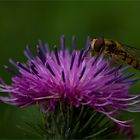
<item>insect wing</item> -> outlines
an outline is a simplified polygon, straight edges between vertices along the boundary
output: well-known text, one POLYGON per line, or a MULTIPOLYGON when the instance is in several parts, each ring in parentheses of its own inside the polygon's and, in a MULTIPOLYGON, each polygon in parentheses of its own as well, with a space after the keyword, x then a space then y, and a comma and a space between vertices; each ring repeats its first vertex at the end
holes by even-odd
POLYGON ((140 63, 140 49, 138 48, 131 47, 127 45, 123 45, 123 49, 135 59, 139 61, 140 63))

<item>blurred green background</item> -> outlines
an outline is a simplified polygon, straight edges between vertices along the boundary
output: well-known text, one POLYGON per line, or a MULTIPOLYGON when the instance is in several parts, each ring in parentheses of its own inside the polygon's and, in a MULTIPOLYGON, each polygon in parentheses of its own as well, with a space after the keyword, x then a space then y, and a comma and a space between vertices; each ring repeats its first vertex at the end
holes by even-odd
MULTIPOLYGON (((129 45, 140 48, 140 1, 83 1, 71 2, 65 1, 59 2, 52 1, 54 2, 38 2, 0 2, 0 76, 4 78, 10 84, 10 77, 13 76, 3 69, 3 65, 8 63, 8 59, 12 58, 19 61, 25 61, 23 53, 26 43, 29 43, 32 50, 34 50, 39 38, 44 42, 48 42, 51 46, 55 44, 59 46, 59 39, 62 34, 64 34, 66 38, 66 43, 68 47, 71 46, 71 36, 75 35, 77 40, 76 41, 78 48, 82 48, 85 46, 85 42, 88 34, 92 37, 101 36, 112 38, 129 45)), ((27 126, 24 126, 24 121, 33 121, 39 118, 39 116, 35 108, 31 107, 24 109, 19 109, 15 107, 4 104, 0 104, 0 138, 34 138, 37 136, 31 135, 29 136, 24 134, 23 128, 27 126)), ((135 118, 135 131, 138 135, 137 139, 140 139, 140 113, 127 113, 126 118, 135 118)), ((140 92, 140 81, 132 88, 132 92, 136 93, 140 92)), ((140 72, 137 71, 137 77, 140 77, 140 72)))

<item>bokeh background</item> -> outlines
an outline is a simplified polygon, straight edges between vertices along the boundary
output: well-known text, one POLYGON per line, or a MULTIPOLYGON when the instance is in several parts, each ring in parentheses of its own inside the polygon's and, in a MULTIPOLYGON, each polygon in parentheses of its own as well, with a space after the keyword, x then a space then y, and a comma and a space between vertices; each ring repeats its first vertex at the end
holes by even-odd
MULTIPOLYGON (((3 65, 8 63, 8 59, 12 58, 19 61, 26 61, 26 60, 23 54, 23 51, 27 43, 29 44, 32 50, 34 50, 39 39, 40 39, 44 42, 48 42, 51 48, 55 44, 60 48, 60 43, 59 39, 62 34, 64 34, 66 38, 66 43, 69 48, 71 45, 71 39, 72 35, 76 35, 76 40, 77 48, 83 48, 85 45, 86 39, 89 34, 91 37, 102 36, 112 38, 129 45, 140 48, 140 1, 74 1, 70 2, 58 1, 46 1, 38 2, 40 1, 28 2, 0 2, 0 76, 2 77, 9 83, 11 82, 10 79, 12 75, 3 69, 3 65)), ((23 122, 30 121, 34 122, 40 118, 40 117, 35 107, 30 107, 25 109, 21 109, 11 106, 4 104, 0 104, 0 138, 37 138, 36 134, 26 135, 23 129, 27 130, 27 126, 23 122)), ((126 118, 131 118, 131 117, 135 119, 135 131, 138 135, 137 139, 140 139, 140 113, 125 113, 126 118)), ((132 93, 140 93, 140 81, 132 88, 132 93)), ((140 71, 131 70, 137 72, 136 77, 140 77, 140 71)))

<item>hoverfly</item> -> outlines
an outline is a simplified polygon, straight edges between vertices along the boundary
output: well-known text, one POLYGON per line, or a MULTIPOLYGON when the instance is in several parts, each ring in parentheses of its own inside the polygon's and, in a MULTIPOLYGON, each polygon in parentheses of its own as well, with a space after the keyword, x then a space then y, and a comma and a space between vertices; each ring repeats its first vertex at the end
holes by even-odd
POLYGON ((100 38, 95 38, 91 40, 91 46, 90 48, 91 52, 94 51, 98 53, 103 53, 109 57, 118 61, 118 60, 122 60, 136 69, 140 70, 140 49, 130 47, 122 44, 115 40, 99 37, 100 38))

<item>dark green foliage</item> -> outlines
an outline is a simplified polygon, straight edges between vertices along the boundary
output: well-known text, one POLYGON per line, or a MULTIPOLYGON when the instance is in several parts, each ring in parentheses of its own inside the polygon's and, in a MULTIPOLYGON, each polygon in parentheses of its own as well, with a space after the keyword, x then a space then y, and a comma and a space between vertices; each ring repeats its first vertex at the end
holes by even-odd
POLYGON ((125 136, 118 131, 117 126, 116 124, 115 124, 103 114, 97 112, 91 108, 84 106, 78 108, 70 106, 71 105, 60 104, 56 109, 54 112, 50 112, 44 113, 42 115, 43 119, 41 123, 42 124, 35 124, 25 123, 29 126, 30 126, 36 135, 38 134, 38 137, 41 138, 49 140, 66 139, 82 139, 86 140, 91 139, 123 139, 128 137, 129 136, 125 136))

